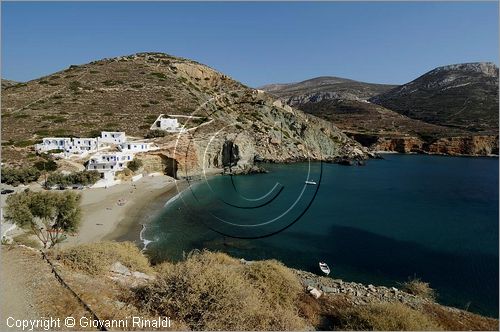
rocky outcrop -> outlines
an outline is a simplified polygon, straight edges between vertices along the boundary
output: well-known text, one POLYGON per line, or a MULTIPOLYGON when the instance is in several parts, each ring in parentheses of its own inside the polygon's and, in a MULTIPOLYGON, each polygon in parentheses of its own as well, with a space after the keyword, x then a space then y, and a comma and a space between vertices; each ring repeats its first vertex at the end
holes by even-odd
POLYGON ((419 153, 434 154, 476 156, 487 156, 498 155, 499 151, 499 139, 498 135, 486 135, 468 136, 448 137, 436 139, 428 141, 418 137, 407 136, 403 137, 386 137, 369 134, 349 133, 350 136, 365 146, 377 151, 407 153, 419 153))
POLYGON ((425 303, 431 303, 432 301, 428 299, 407 293, 395 287, 378 286, 361 284, 362 283, 350 282, 344 281, 340 279, 334 279, 327 277, 322 277, 309 272, 293 269, 293 271, 299 278, 306 289, 310 292, 314 289, 318 291, 310 294, 317 298, 324 294, 332 294, 343 295, 348 303, 355 305, 363 305, 371 303, 392 302, 398 302, 406 304, 415 309, 425 303))

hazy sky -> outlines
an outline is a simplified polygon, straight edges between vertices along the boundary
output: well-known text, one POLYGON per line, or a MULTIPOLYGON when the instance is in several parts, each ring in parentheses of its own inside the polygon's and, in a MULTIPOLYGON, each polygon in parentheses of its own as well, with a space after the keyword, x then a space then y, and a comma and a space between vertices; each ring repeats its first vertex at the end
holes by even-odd
POLYGON ((20 81, 30 80, 65 68, 72 64, 80 64, 103 58, 130 54, 145 51, 158 51, 193 59, 223 72, 251 86, 259 86, 266 83, 299 81, 317 76, 340 76, 369 82, 392 83, 404 83, 438 66, 454 63, 480 61, 491 61, 498 64, 498 2, 469 3, 461 2, 451 3, 337 2, 303 3, 182 3, 160 2, 138 3, 129 2, 45 3, 8 2, 2 1, 2 78, 20 81))

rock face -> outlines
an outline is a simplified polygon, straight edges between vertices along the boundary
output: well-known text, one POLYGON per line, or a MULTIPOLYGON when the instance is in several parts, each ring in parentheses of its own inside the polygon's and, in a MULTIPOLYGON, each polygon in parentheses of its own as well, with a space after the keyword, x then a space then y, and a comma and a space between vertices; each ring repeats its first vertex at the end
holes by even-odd
POLYGON ((422 153, 435 154, 454 155, 485 156, 498 155, 499 147, 499 139, 498 135, 449 137, 441 138, 429 142, 417 137, 383 137, 375 135, 371 135, 355 133, 351 133, 350 136, 354 139, 376 151, 407 153, 422 153))
POLYGON ((403 86, 392 86, 361 83, 357 84, 347 84, 345 79, 327 78, 318 78, 295 84, 280 84, 264 86, 264 89, 280 98, 285 102, 333 123, 349 136, 369 148, 380 151, 427 153, 458 155, 489 155, 498 153, 498 68, 492 63, 470 63, 446 66, 438 68, 403 86))
POLYGON ((368 157, 367 150, 358 143, 350 139, 332 124, 294 109, 262 91, 251 89, 225 75, 197 62, 160 53, 140 53, 133 55, 95 61, 88 64, 73 66, 63 71, 25 83, 5 88, 2 95, 2 131, 4 142, 4 155, 9 162, 21 162, 29 152, 30 140, 34 143, 43 137, 52 136, 94 136, 99 130, 119 130, 138 137, 144 136, 153 122, 159 114, 194 115, 201 119, 201 123, 191 120, 184 120, 188 132, 179 136, 171 134, 154 140, 162 149, 149 154, 155 156, 145 165, 145 169, 168 169, 168 173, 192 174, 195 169, 221 169, 230 166, 237 171, 251 169, 255 160, 278 162, 288 162, 308 159, 333 161, 340 157, 344 158, 363 159, 368 157))

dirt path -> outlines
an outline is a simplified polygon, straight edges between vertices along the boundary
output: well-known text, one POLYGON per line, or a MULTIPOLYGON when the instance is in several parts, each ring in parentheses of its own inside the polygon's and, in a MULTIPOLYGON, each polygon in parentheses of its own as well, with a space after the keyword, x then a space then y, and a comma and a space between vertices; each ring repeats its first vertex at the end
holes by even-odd
POLYGON ((33 263, 36 254, 27 252, 18 249, 10 250, 6 247, 2 246, 1 253, 0 290, 0 331, 6 331, 13 330, 6 325, 6 321, 9 316, 18 319, 36 319, 38 315, 34 301, 33 282, 33 273, 41 273, 33 263))
MULTIPOLYGON (((17 320, 29 319, 29 320, 53 317, 53 318, 71 316, 80 317, 86 312, 72 294, 57 281, 50 266, 41 257, 41 253, 22 247, 15 247, 2 246, 0 260, 0 331, 16 331, 21 329, 12 328, 7 325, 7 320, 10 316, 17 320)), ((61 327, 50 330, 58 330, 65 329, 61 327)), ((33 330, 44 330, 40 327, 33 330)))

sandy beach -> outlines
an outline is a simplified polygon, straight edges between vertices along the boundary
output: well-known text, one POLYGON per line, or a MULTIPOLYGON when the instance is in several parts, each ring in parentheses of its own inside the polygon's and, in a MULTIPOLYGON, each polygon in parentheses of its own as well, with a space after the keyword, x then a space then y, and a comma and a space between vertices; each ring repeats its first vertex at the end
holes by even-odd
POLYGON ((82 190, 82 221, 78 234, 68 237, 63 246, 107 240, 137 240, 143 223, 149 221, 160 209, 164 202, 178 193, 177 187, 184 187, 182 181, 176 181, 172 178, 167 176, 147 176, 135 182, 127 182, 107 188, 86 189, 82 190))

